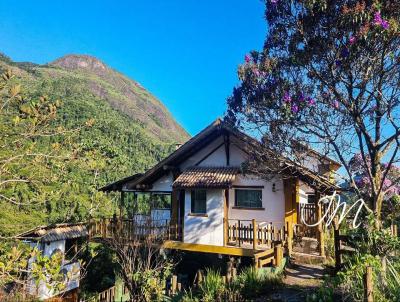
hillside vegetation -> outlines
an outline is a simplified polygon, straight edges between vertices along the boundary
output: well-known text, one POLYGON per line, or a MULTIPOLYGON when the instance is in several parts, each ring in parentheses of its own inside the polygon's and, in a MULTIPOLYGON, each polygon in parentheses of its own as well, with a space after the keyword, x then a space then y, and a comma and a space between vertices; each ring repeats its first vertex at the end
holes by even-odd
MULTIPOLYGON (((14 187, 10 186, 2 191, 7 196, 17 196, 22 203, 17 205, 0 198, 0 235, 11 235, 38 225, 56 222, 84 220, 90 215, 111 215, 115 207, 109 198, 96 190, 100 186, 128 175, 143 171, 148 168, 171 152, 177 143, 185 142, 189 137, 185 130, 177 124, 163 104, 137 83, 124 76, 93 57, 73 55, 64 57, 46 65, 38 65, 31 63, 15 63, 3 54, 0 58, 0 71, 11 70, 15 75, 14 82, 21 85, 21 95, 30 100, 35 100, 44 95, 50 100, 61 100, 56 117, 51 123, 53 129, 64 129, 68 136, 53 136, 36 138, 32 144, 36 150, 46 154, 56 149, 69 159, 64 162, 48 165, 45 171, 43 166, 15 167, 17 175, 29 179, 36 174, 41 173, 51 179, 46 186, 41 186, 41 198, 26 206, 22 205, 32 201, 31 187, 14 187)), ((8 149, 0 152, 12 152, 14 146, 5 139, 8 149)), ((13 127, 7 123, 3 123, 3 127, 13 127)))

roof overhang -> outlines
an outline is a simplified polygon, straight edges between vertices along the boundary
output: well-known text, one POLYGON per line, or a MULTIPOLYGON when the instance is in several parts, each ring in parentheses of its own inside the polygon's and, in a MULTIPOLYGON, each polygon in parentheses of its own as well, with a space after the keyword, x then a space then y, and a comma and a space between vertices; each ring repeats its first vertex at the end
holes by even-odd
POLYGON ((187 169, 174 181, 173 186, 175 188, 183 189, 206 188, 219 188, 223 189, 230 188, 236 177, 239 172, 239 168, 235 167, 191 167, 187 169))
POLYGON ((131 182, 136 180, 143 175, 142 173, 138 173, 131 176, 127 177, 109 184, 98 189, 100 191, 106 192, 117 191, 121 192, 123 188, 123 187, 126 183, 131 182))
POLYGON ((88 231, 85 223, 63 223, 61 224, 56 224, 45 226, 40 226, 15 236, 16 239, 32 241, 46 242, 50 242, 60 240, 74 239, 79 238, 83 238, 88 236, 88 231))
MULTIPOLYGON (((260 142, 252 137, 242 132, 218 118, 217 120, 200 132, 163 160, 147 171, 143 174, 136 174, 130 177, 125 178, 102 188, 103 191, 121 191, 123 186, 129 190, 143 190, 148 187, 157 179, 167 173, 174 173, 177 178, 179 174, 178 168, 181 163, 207 145, 220 135, 232 135, 243 143, 242 151, 249 154, 255 149, 265 154, 264 156, 276 158, 278 164, 284 167, 282 173, 282 177, 298 177, 311 186, 322 192, 331 192, 335 190, 339 191, 341 189, 322 176, 301 165, 297 164, 290 159, 280 155, 273 154, 273 152, 260 142)), ((178 186, 177 182, 174 187, 178 186)))

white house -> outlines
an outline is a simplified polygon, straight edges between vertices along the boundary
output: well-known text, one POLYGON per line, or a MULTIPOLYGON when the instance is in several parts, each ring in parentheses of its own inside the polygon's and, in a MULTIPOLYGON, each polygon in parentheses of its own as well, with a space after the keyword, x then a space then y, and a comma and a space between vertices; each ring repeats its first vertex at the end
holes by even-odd
MULTIPOLYGON (((69 297, 69 301, 77 301, 81 266, 76 258, 78 250, 79 242, 81 238, 86 238, 88 234, 85 224, 77 224, 65 223, 63 224, 56 224, 48 226, 41 226, 18 235, 17 238, 38 249, 42 255, 50 258, 57 253, 61 254, 63 259, 62 262, 61 271, 65 277, 64 280, 65 283, 61 291, 57 291, 53 288, 49 288, 44 282, 40 282, 37 287, 35 280, 28 275, 29 282, 27 289, 28 294, 43 300, 58 296, 69 297)), ((30 266, 35 260, 33 257, 29 262, 30 266)))
MULTIPOLYGON (((286 166, 291 175, 271 175, 265 178, 247 173, 243 168, 251 155, 249 146, 256 148, 264 148, 258 141, 230 126, 218 118, 217 120, 187 142, 170 155, 143 174, 136 174, 103 187, 102 191, 120 191, 123 204, 133 210, 127 214, 131 218, 138 215, 150 217, 154 221, 163 221, 177 230, 178 235, 163 243, 166 248, 242 256, 252 256, 260 251, 270 248, 273 242, 292 236, 293 225, 299 223, 298 215, 299 203, 308 203, 308 197, 330 192, 336 188, 324 171, 320 173, 315 165, 300 166, 286 158, 281 164, 286 166), (146 199, 148 206, 143 211, 143 203, 146 199)), ((333 169, 339 169, 338 164, 325 156, 323 160, 333 169)), ((308 156, 318 156, 316 152, 308 156)), ((309 164, 315 159, 308 159, 309 164)))

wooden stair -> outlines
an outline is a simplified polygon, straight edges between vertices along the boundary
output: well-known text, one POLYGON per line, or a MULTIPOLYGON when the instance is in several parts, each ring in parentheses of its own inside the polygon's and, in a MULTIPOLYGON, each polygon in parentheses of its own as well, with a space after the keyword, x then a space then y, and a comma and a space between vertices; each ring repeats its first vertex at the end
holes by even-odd
POLYGON ((258 268, 266 267, 268 265, 272 264, 272 266, 280 266, 282 262, 283 254, 283 248, 281 244, 278 244, 272 248, 265 250, 259 252, 254 254, 254 259, 255 267, 258 268))

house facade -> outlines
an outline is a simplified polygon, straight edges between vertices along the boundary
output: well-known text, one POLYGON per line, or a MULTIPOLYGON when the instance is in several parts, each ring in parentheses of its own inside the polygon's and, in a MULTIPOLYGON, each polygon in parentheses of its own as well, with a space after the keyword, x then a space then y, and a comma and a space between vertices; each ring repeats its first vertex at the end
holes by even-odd
MULTIPOLYGON (((85 224, 77 224, 65 223, 63 224, 56 224, 48 226, 41 226, 18 235, 17 238, 40 251, 42 256, 52 257, 56 254, 60 254, 62 257, 61 271, 64 277, 64 283, 61 290, 55 290, 54 287, 49 287, 45 282, 41 281, 37 285, 37 280, 28 275, 28 285, 26 289, 26 294, 37 298, 41 300, 45 300, 57 297, 61 297, 66 301, 78 301, 78 293, 81 275, 81 271, 80 262, 76 259, 81 239, 85 239, 88 234, 85 224)), ((34 258, 29 259, 29 266, 37 260, 34 258)))
MULTIPOLYGON (((290 177, 281 174, 260 176, 248 172, 244 167, 251 157, 252 148, 263 148, 259 142, 218 119, 166 158, 144 173, 134 175, 103 187, 103 191, 121 191, 121 201, 124 207, 132 210, 125 213, 128 217, 144 221, 146 217, 157 223, 173 226, 177 236, 163 243, 166 248, 241 256, 252 256, 261 251, 270 249, 274 242, 293 238, 294 225, 300 223, 299 214, 300 204, 315 203, 316 196, 333 191, 335 187, 327 175, 330 171, 317 171, 320 167, 314 163, 313 158, 307 158, 308 166, 299 166, 288 160, 283 162, 286 171, 290 172, 290 177)), ((337 163, 325 157, 325 166, 337 169, 337 163)))

